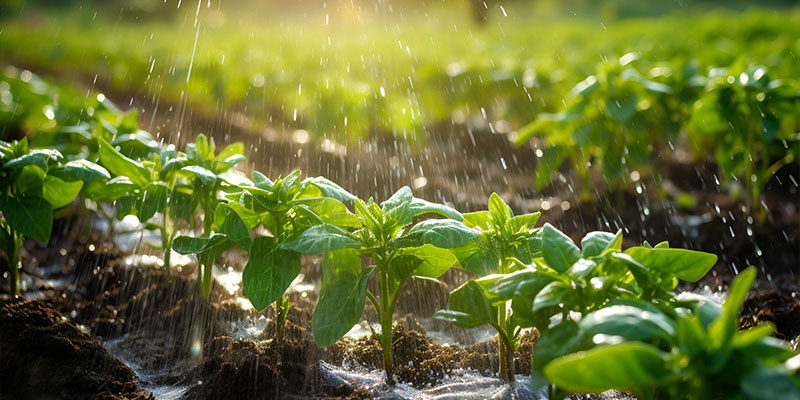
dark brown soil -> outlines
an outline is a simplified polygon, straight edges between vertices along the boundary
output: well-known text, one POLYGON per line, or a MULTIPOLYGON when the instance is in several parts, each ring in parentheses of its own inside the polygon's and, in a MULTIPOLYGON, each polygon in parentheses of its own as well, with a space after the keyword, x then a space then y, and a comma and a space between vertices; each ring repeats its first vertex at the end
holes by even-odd
POLYGON ((152 395, 137 386, 133 371, 120 361, 108 354, 97 338, 84 332, 61 314, 40 302, 0 302, 0 381, 0 397, 11 399, 153 399, 152 395))
POLYGON ((774 336, 787 341, 797 340, 800 336, 800 299, 796 292, 789 293, 783 292, 772 291, 768 292, 760 292, 749 296, 742 309, 739 324, 740 329, 746 329, 767 322, 773 323, 776 328, 774 336))

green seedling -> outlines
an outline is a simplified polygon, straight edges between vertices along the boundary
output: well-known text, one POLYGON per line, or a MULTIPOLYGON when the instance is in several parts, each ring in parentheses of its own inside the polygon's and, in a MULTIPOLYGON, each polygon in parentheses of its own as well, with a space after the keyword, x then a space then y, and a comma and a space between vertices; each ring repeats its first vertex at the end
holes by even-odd
MULTIPOLYGON (((493 274, 509 274, 524 267, 525 263, 530 263, 533 257, 541 256, 541 243, 540 230, 534 227, 541 213, 536 213, 514 216, 510 207, 494 192, 489 199, 488 210, 464 215, 464 225, 481 232, 478 237, 453 250, 462 268, 482 276, 493 274)), ((434 317, 452 322, 460 326, 469 328, 490 323, 498 332, 498 345, 500 361, 500 378, 507 381, 514 381, 514 355, 519 346, 520 327, 512 316, 506 300, 499 300, 490 304, 480 285, 471 281, 451 292, 449 310, 438 311, 434 317)))
POLYGON ((800 153, 800 140, 797 136, 798 112, 800 108, 800 85, 797 81, 773 79, 765 66, 752 66, 746 69, 735 65, 729 68, 715 68, 710 70, 705 85, 705 91, 694 105, 692 117, 689 126, 690 137, 703 149, 713 150, 717 161, 724 173, 722 180, 740 177, 744 187, 749 190, 751 207, 762 222, 766 212, 759 202, 765 184, 784 165, 797 161, 800 153))
MULTIPOLYGON (((194 211, 194 203, 191 196, 191 188, 187 179, 179 174, 180 167, 185 163, 186 157, 171 148, 162 149, 157 153, 151 153, 149 159, 138 161, 127 157, 102 138, 98 138, 98 159, 114 176, 111 180, 104 182, 97 182, 87 185, 85 192, 87 198, 98 203, 113 203, 116 211, 116 219, 121 219, 127 215, 135 215, 147 228, 159 231, 161 239, 161 248, 163 252, 163 267, 169 278, 170 272, 172 242, 176 235, 176 224, 180 218, 191 222, 194 211)), ((113 216, 106 215, 113 227, 113 216)), ((98 206, 98 211, 105 213, 103 206, 98 206)))
POLYGON ((104 168, 85 160, 77 160, 64 163, 61 153, 55 150, 38 150, 29 148, 27 139, 9 143, 0 141, 0 174, 2 178, 0 182, 0 210, 4 216, 0 224, 0 247, 5 253, 9 263, 10 275, 10 289, 12 295, 19 295, 19 257, 24 237, 29 237, 40 242, 49 242, 53 223, 53 212, 72 203, 79 193, 85 182, 108 179, 110 175, 104 168))
POLYGON ((175 237, 171 247, 177 252, 185 255, 192 254, 196 256, 198 264, 198 273, 200 293, 203 297, 209 297, 211 288, 213 267, 217 259, 227 250, 235 245, 250 252, 253 242, 249 229, 243 219, 237 214, 235 210, 225 203, 219 203, 215 209, 213 222, 209 227, 209 235, 199 237, 181 236, 175 237))
POLYGON ((383 367, 389 381, 393 382, 393 357, 392 320, 396 302, 403 285, 410 279, 435 280, 457 261, 449 249, 455 248, 478 236, 479 232, 464 225, 461 214, 451 208, 414 198, 409 187, 404 187, 379 206, 371 199, 366 202, 355 199, 355 211, 359 224, 354 228, 346 224, 323 223, 307 229, 281 245, 282 249, 295 251, 302 254, 325 254, 322 264, 323 280, 313 318, 313 329, 315 340, 322 347, 329 346, 348 332, 360 320, 367 298, 372 303, 379 317, 381 333, 373 332, 383 351, 383 367), (414 223, 414 217, 429 213, 441 214, 447 219, 429 219, 414 223), (372 293, 367 287, 367 282, 373 275, 378 279, 379 293, 372 293), (371 264, 362 268, 362 258, 371 264))
POLYGON ((555 359, 545 367, 544 372, 557 385, 570 391, 599 392, 614 388, 633 392, 639 398, 672 399, 724 398, 739 399, 800 399, 800 391, 794 378, 800 368, 800 356, 789 349, 784 342, 769 336, 775 330, 771 322, 740 332, 737 327, 739 311, 756 276, 756 268, 750 267, 734 278, 724 305, 720 307, 712 300, 696 295, 684 296, 685 306, 674 308, 657 307, 646 301, 619 301, 588 315, 579 322, 573 332, 572 343, 582 342, 582 350, 555 359))
POLYGON ((281 248, 281 244, 311 227, 323 223, 352 228, 360 226, 358 218, 347 210, 346 206, 340 202, 356 199, 353 195, 329 180, 319 177, 301 180, 299 170, 273 182, 256 170, 253 184, 240 185, 242 191, 228 196, 231 200, 228 205, 242 215, 249 229, 261 225, 273 235, 255 238, 242 277, 244 291, 256 310, 261 311, 271 304, 275 307, 276 323, 275 338, 279 339, 291 304, 284 293, 300 272, 300 254, 295 251, 281 248))
POLYGON ((663 148, 666 140, 673 139, 679 130, 679 121, 672 121, 673 113, 659 97, 672 94, 672 89, 666 85, 647 79, 630 64, 639 56, 632 52, 613 62, 601 64, 595 73, 577 84, 570 93, 564 110, 556 114, 542 113, 530 124, 521 128, 515 141, 519 146, 535 135, 543 135, 547 146, 539 160, 535 178, 536 188, 543 189, 549 185, 554 174, 568 157, 574 169, 584 182, 584 198, 588 193, 590 170, 596 167, 612 188, 618 189, 626 183, 631 170, 642 170, 652 164, 651 155, 655 149, 663 148))

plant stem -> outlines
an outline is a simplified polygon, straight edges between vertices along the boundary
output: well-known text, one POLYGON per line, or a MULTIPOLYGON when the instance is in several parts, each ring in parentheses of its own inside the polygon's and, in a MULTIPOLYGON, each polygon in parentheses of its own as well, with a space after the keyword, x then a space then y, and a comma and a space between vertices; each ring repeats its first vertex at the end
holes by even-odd
MULTIPOLYGON (((498 338, 499 370, 499 375, 500 379, 509 382, 513 382, 515 378, 515 374, 513 361, 514 357, 514 349, 508 337, 508 328, 507 317, 508 319, 506 304, 504 303, 498 306, 498 324, 497 322, 498 338)), ((507 256, 511 252, 503 247, 501 250, 501 261, 498 269, 501 274, 507 273, 510 267, 507 256)))
POLYGON ((23 243, 23 235, 9 228, 12 241, 10 251, 8 255, 9 260, 10 280, 10 294, 15 297, 20 295, 19 280, 19 260, 20 250, 23 243))
POLYGON ((388 272, 382 269, 380 275, 380 290, 381 312, 380 317, 381 331, 380 342, 383 352, 383 367, 386 374, 388 383, 393 384, 394 382, 392 373, 393 359, 392 326, 393 304, 391 304, 388 286, 389 282, 388 272))
POLYGON ((281 297, 274 303, 276 316, 276 328, 274 336, 274 340, 278 341, 282 339, 282 332, 286 322, 286 318, 291 304, 288 297, 281 297))

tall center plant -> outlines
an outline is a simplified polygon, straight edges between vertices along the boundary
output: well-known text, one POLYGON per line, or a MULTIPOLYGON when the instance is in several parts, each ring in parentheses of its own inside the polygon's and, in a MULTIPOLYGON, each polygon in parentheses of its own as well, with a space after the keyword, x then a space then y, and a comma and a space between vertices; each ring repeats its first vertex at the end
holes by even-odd
POLYGON ((325 254, 322 264, 323 280, 313 318, 313 329, 315 340, 322 347, 329 346, 348 332, 360 320, 367 298, 372 303, 378 315, 381 332, 372 331, 383 351, 383 367, 389 381, 393 382, 393 315, 396 302, 403 286, 409 279, 436 279, 457 261, 449 249, 460 246, 479 235, 478 231, 464 225, 462 215, 449 207, 414 198, 409 187, 403 187, 387 200, 379 205, 371 199, 365 202, 355 198, 354 210, 359 222, 356 228, 344 224, 326 222, 308 229, 279 247, 305 254, 325 254), (431 219, 415 222, 415 217, 430 213, 442 214, 446 219, 431 219), (378 292, 374 293, 367 288, 367 282, 373 275, 378 282, 378 292), (368 266, 362 267, 362 260, 367 262, 368 266))
MULTIPOLYGON (((488 201, 488 211, 475 212, 464 215, 464 223, 469 227, 481 231, 480 236, 453 250, 463 268, 481 276, 510 273, 531 262, 533 256, 539 253, 541 246, 540 229, 533 229, 541 213, 536 213, 514 216, 510 207, 494 192, 488 201)), ((500 378, 507 381, 514 381, 514 354, 519 346, 520 326, 512 319, 510 310, 506 301, 477 309, 493 310, 485 315, 479 316, 473 313, 475 308, 472 300, 485 298, 474 294, 483 290, 473 281, 471 281, 453 291, 450 298, 450 309, 440 311, 435 314, 437 318, 449 321, 464 327, 473 327, 487 323, 494 327, 498 332, 498 345, 500 364, 500 378)))

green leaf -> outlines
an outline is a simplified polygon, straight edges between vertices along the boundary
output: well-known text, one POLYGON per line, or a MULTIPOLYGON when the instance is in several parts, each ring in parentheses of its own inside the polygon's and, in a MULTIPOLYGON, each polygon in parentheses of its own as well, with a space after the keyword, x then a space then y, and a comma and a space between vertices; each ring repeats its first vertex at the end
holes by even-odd
POLYGON ((124 197, 131 197, 136 196, 139 189, 139 186, 127 177, 123 176, 118 176, 106 182, 95 181, 87 183, 85 191, 87 197, 95 201, 114 201, 124 197))
POLYGON ((413 198, 410 205, 410 208, 412 216, 416 216, 428 213, 435 213, 457 221, 463 221, 464 218, 461 213, 454 209, 440 204, 434 203, 418 198, 413 198))
POLYGON ((535 225, 539 218, 541 214, 540 212, 531 213, 515 216, 509 219, 505 226, 507 231, 511 233, 518 233, 527 232, 535 228, 535 225))
POLYGON ((253 241, 249 254, 248 261, 242 274, 242 284, 246 295, 256 310, 261 311, 280 298, 300 272, 301 262, 300 255, 293 251, 284 250, 280 248, 273 237, 257 237, 253 241))
POLYGON ((537 293, 534 299, 531 311, 536 312, 545 308, 557 306, 560 304, 569 304, 569 302, 565 301, 565 297, 572 295, 575 293, 574 289, 563 282, 559 281, 555 281, 548 284, 537 293))
POLYGON ((316 198, 308 198, 296 200, 291 204, 304 205, 313 212, 323 221, 329 224, 349 228, 356 228, 361 226, 361 223, 357 216, 349 212, 346 206, 334 198, 322 197, 316 198))
POLYGON ((754 400, 800 400, 800 389, 797 384, 793 381, 789 373, 778 366, 767 366, 759 364, 743 377, 740 383, 741 392, 747 399, 754 400))
POLYGON ((525 269, 506 274, 504 274, 485 288, 491 294, 502 300, 508 300, 515 296, 523 296, 533 298, 546 286, 555 279, 551 276, 532 269, 525 269))
POLYGON ((446 219, 439 220, 426 220, 419 223, 413 227, 404 235, 396 239, 392 240, 391 245, 397 248, 412 247, 418 247, 426 244, 430 244, 437 247, 448 249, 458 247, 481 234, 477 231, 467 227, 462 223, 454 220, 446 219))
POLYGON ((337 184, 321 176, 312 178, 306 180, 306 182, 315 186, 322 192, 323 196, 337 200, 342 202, 347 201, 354 200, 356 197, 337 184))
POLYGON ((47 243, 51 234, 53 222, 53 210, 50 204, 43 197, 30 196, 26 196, 21 198, 6 198, 2 205, 3 216, 6 220, 12 229, 40 242, 47 243))
POLYGON ((174 239, 172 249, 182 255, 207 253, 220 254, 227 249, 229 242, 226 235, 218 233, 214 233, 209 237, 199 237, 179 236, 174 239))
POLYGON ((320 290, 320 296, 314 311, 313 320, 313 332, 316 343, 321 347, 327 347, 347 333, 359 320, 363 312, 366 298, 367 282, 375 267, 366 268, 358 272, 361 267, 361 261, 356 250, 347 249, 332 252, 326 255, 322 263, 323 273, 325 280, 320 290))
POLYGON ((620 336, 629 341, 650 341, 656 338, 662 338, 669 341, 675 337, 677 330, 676 324, 663 313, 630 305, 613 305, 591 313, 584 317, 579 324, 581 329, 589 335, 603 334, 613 336, 620 336))
POLYGON ((143 167, 141 163, 135 161, 123 155, 115 149, 107 142, 102 138, 97 138, 99 146, 98 153, 102 165, 109 171, 116 176, 127 176, 133 182, 141 187, 145 187, 149 182, 150 178, 148 170, 143 167))
POLYGON ((237 156, 244 156, 244 152, 245 148, 243 142, 236 142, 227 146, 218 153, 215 158, 215 161, 224 162, 232 157, 237 156))
POLYGON ((414 275, 432 278, 437 278, 445 272, 457 262, 456 257, 448 250, 439 248, 432 245, 427 244, 423 246, 412 248, 406 248, 399 251, 400 255, 413 256, 418 258, 422 261, 413 271, 414 275))
POLYGON ((66 182, 58 178, 51 176, 46 176, 44 182, 42 195, 54 210, 65 206, 71 203, 78 195, 83 185, 83 181, 66 182))
POLYGON ((274 189, 274 184, 271 180, 261 173, 257 171, 253 172, 254 183, 257 188, 270 192, 274 189))
POLYGON ((386 225, 397 228, 407 225, 412 221, 412 214, 410 206, 413 196, 410 188, 404 186, 396 192, 388 199, 381 204, 381 209, 386 218, 386 225))
POLYGON ((498 270, 500 261, 496 253, 494 248, 490 247, 481 237, 487 234, 481 234, 483 235, 467 242, 461 246, 452 249, 453 254, 455 255, 459 263, 463 269, 481 276, 485 276, 499 271, 498 270))
POLYGON ((252 243, 252 239, 249 228, 239 215, 230 207, 224 203, 220 203, 217 207, 214 214, 215 224, 220 233, 224 234, 232 241, 244 249, 249 250, 252 243))
POLYGON ((65 181, 76 181, 78 180, 86 182, 111 178, 109 172, 104 168, 87 160, 81 159, 77 160, 71 161, 61 166, 52 169, 48 172, 48 176, 53 176, 65 181))
POLYGON ((449 302, 449 309, 437 311, 434 315, 435 318, 447 321, 466 328, 470 328, 482 325, 488 323, 496 323, 498 314, 497 308, 492 306, 487 298, 485 293, 479 284, 471 280, 451 292, 449 302))
POLYGON ((502 229, 505 227, 508 220, 513 217, 513 213, 511 209, 502 199, 497 193, 492 193, 488 202, 488 209, 492 220, 494 224, 498 229, 502 229))
POLYGON ((475 228, 485 232, 494 230, 492 226, 491 214, 487 211, 480 211, 471 213, 463 214, 463 223, 467 226, 471 228, 475 228))
POLYGON ((551 329, 544 331, 536 344, 533 362, 533 366, 531 378, 533 388, 537 390, 551 383, 544 377, 543 372, 546 366, 552 361, 560 357, 574 352, 588 349, 592 347, 591 338, 587 338, 579 329, 577 324, 573 321, 567 320, 560 323, 551 329))
POLYGON ((671 274, 683 280, 691 282, 695 282, 702 278, 713 267, 717 260, 717 256, 713 254, 704 252, 681 249, 659 248, 648 249, 641 247, 633 247, 624 252, 646 267, 650 270, 671 274))
POLYGON ((157 212, 163 212, 166 207, 170 192, 170 190, 166 182, 156 181, 148 184, 143 193, 142 197, 139 199, 140 205, 138 206, 139 212, 138 218, 143 222, 147 221, 157 212))
POLYGON ((182 167, 181 171, 184 171, 192 175, 201 182, 201 184, 207 187, 212 187, 216 184, 217 179, 216 175, 211 171, 203 167, 196 165, 182 167))
POLYGON ((58 160, 64 157, 57 150, 47 149, 33 149, 28 153, 8 161, 3 166, 3 168, 21 168, 30 165, 36 166, 46 172, 48 169, 48 164, 50 160, 58 160))
POLYGON ((325 223, 309 228, 291 240, 281 244, 281 248, 288 250, 293 250, 303 254, 321 254, 341 249, 349 248, 356 249, 361 247, 360 243, 347 232, 339 227, 325 223))
POLYGON ((755 267, 751 266, 738 274, 733 280, 729 288, 728 296, 723 306, 723 313, 713 322, 709 328, 709 334, 717 347, 720 348, 727 345, 728 341, 738 332, 737 325, 739 312, 756 277, 757 271, 755 267))
POLYGON ((614 248, 618 250, 621 244, 622 232, 620 229, 616 235, 608 232, 597 231, 588 233, 581 241, 582 254, 583 258, 588 258, 602 255, 607 250, 614 248))
POLYGON ((673 372, 666 366, 667 354, 648 344, 637 342, 629 342, 616 345, 596 347, 590 350, 570 354, 555 360, 545 366, 544 373, 555 384, 570 391, 599 393, 610 389, 632 389, 655 385, 666 381, 674 376, 673 372))
POLYGON ((548 223, 543 226, 542 235, 542 252, 544 259, 548 266, 560 273, 564 272, 581 257, 581 251, 568 236, 558 230, 548 223))

